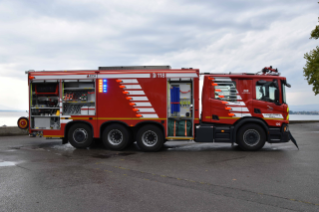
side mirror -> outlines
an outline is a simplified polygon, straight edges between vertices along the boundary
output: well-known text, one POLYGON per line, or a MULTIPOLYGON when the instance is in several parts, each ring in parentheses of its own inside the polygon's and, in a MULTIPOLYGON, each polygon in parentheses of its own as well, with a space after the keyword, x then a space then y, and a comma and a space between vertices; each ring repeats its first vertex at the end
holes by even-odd
POLYGON ((277 88, 278 91, 278 81, 277 80, 273 80, 273 83, 277 88))
POLYGON ((284 80, 282 81, 285 86, 289 88, 292 86, 288 83, 287 84, 287 80, 284 80))
POLYGON ((275 98, 275 103, 278 104, 279 104, 279 91, 277 88, 274 92, 275 98))

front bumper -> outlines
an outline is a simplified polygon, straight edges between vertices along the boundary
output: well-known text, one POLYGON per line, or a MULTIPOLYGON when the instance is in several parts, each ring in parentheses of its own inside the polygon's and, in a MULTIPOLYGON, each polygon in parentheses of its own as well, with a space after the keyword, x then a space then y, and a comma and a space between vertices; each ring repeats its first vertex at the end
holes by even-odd
POLYGON ((268 141, 270 143, 280 143, 289 142, 291 138, 290 137, 289 128, 288 124, 283 124, 282 127, 278 128, 269 128, 269 132, 268 141))

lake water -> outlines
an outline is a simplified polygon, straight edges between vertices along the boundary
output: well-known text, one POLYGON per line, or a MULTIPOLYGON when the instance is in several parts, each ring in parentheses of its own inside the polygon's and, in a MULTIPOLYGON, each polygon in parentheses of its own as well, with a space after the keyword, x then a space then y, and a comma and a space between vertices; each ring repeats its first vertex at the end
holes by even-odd
MULTIPOLYGON (((6 125, 7 126, 17 126, 17 122, 18 118, 22 116, 26 116, 27 118, 28 114, 25 112, 0 112, 0 126, 6 125)), ((319 115, 303 115, 289 114, 290 120, 319 120, 319 115)))
POLYGON ((0 126, 6 125, 7 126, 17 126, 18 117, 19 119, 22 116, 28 117, 28 113, 24 112, 0 112, 0 126))

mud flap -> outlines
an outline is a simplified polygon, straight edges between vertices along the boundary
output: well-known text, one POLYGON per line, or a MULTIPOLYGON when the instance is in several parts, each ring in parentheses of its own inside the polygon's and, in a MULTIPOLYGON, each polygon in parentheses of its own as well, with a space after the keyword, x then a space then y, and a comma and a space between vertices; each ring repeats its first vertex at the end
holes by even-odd
POLYGON ((63 138, 62 139, 62 144, 64 144, 68 143, 68 139, 65 137, 63 138))
POLYGON ((292 135, 290 131, 288 131, 289 135, 289 136, 291 140, 295 145, 298 149, 299 151, 299 148, 296 142, 296 141, 292 135))

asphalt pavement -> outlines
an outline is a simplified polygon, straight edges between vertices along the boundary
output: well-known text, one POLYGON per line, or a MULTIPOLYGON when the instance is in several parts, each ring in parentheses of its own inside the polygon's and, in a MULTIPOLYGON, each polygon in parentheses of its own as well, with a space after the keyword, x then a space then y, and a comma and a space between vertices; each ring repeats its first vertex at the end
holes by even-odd
POLYGON ((75 149, 70 144, 62 145, 61 140, 47 140, 43 138, 31 138, 27 136, 16 136, 0 137, 0 211, 146 211, 277 211, 319 211, 319 122, 315 123, 291 124, 290 129, 299 146, 299 151, 292 142, 279 144, 266 144, 262 150, 257 152, 249 152, 241 151, 236 145, 207 143, 197 143, 190 141, 166 142, 164 150, 154 153, 144 153, 135 144, 125 151, 110 151, 98 145, 93 148, 81 150, 75 149))

